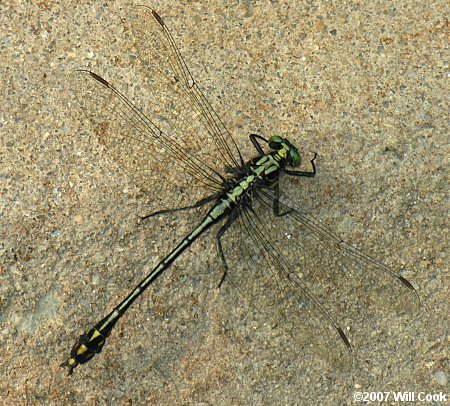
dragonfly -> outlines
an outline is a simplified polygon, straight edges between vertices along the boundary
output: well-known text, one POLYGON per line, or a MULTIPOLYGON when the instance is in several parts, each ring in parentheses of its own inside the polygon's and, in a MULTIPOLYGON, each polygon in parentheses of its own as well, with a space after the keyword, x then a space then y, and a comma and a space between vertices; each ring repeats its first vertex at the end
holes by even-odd
POLYGON ((79 108, 89 118, 99 141, 132 181, 152 197, 155 210, 143 219, 183 212, 195 213, 200 210, 201 215, 188 215, 193 228, 179 242, 130 292, 120 303, 79 337, 62 366, 68 368, 69 376, 78 365, 85 364, 102 351, 114 327, 132 305, 192 244, 213 227, 217 229, 215 239, 218 256, 223 269, 218 287, 231 283, 237 289, 248 280, 258 281, 263 289, 268 281, 272 286, 256 295, 273 294, 273 304, 293 313, 293 317, 306 324, 309 318, 316 320, 314 326, 323 326, 350 355, 353 347, 343 328, 313 290, 316 267, 310 263, 308 247, 316 251, 316 257, 329 259, 322 267, 346 269, 364 279, 371 275, 381 290, 388 290, 395 298, 417 296, 417 292, 410 281, 384 264, 341 239, 317 219, 285 196, 281 186, 281 178, 312 178, 316 175, 315 154, 308 162, 309 170, 300 170, 303 157, 294 142, 277 134, 266 138, 253 133, 248 138, 255 151, 253 158, 245 160, 240 148, 193 78, 167 26, 156 11, 145 6, 137 6, 130 15, 139 59, 145 69, 152 99, 152 115, 146 114, 109 82, 90 70, 76 70, 70 80, 79 108), (231 266, 228 251, 239 249, 236 265, 231 266))

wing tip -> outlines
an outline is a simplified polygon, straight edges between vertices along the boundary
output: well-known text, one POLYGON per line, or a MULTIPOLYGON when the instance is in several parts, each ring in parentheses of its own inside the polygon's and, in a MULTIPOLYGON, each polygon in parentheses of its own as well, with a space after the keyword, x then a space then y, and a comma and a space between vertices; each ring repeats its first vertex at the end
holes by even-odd
POLYGON ((85 69, 76 69, 74 72, 74 74, 81 73, 79 74, 88 75, 92 77, 92 78, 107 87, 110 87, 110 85, 108 81, 107 81, 97 74, 89 70, 85 69))
POLYGON ((151 14, 156 21, 162 26, 164 26, 164 23, 162 18, 158 13, 157 11, 145 5, 136 5, 134 8, 135 11, 139 13, 140 12, 142 12, 144 14, 151 13, 151 14))
POLYGON ((349 351, 351 352, 352 351, 352 347, 350 343, 348 338, 344 332, 341 327, 336 327, 338 333, 340 337, 349 351))
POLYGON ((107 87, 110 87, 109 82, 108 82, 104 79, 95 73, 90 71, 84 71, 87 73, 95 80, 96 80, 102 84, 107 87))
POLYGON ((151 9, 151 12, 153 16, 161 26, 164 26, 164 23, 160 15, 153 9, 151 9))

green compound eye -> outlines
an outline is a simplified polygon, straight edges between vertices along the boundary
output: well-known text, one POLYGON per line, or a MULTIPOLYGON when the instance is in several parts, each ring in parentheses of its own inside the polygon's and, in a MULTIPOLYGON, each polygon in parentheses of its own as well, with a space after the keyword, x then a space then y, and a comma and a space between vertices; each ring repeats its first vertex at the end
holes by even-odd
POLYGON ((300 166, 301 162, 301 156, 297 149, 295 147, 291 147, 289 151, 289 164, 292 166, 300 166))

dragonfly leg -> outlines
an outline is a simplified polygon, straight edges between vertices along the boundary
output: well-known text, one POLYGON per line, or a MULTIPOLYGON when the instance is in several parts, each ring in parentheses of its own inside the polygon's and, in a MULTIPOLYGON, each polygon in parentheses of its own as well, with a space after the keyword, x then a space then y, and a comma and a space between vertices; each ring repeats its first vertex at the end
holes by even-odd
POLYGON ((313 171, 296 171, 285 169, 284 172, 285 173, 292 176, 293 176, 314 177, 316 174, 316 167, 314 162, 317 156, 317 153, 314 153, 314 156, 312 160, 310 161, 312 166, 313 171))
POLYGON ((280 197, 279 183, 277 183, 272 186, 271 190, 272 190, 274 194, 273 199, 273 211, 275 215, 275 216, 280 217, 284 216, 292 212, 293 210, 294 209, 287 210, 281 214, 279 205, 280 197))
POLYGON ((258 139, 268 143, 268 141, 264 138, 261 136, 257 134, 250 134, 249 138, 257 151, 260 155, 265 155, 265 153, 258 141, 258 139))
POLYGON ((223 250, 221 239, 226 231, 233 223, 238 217, 238 213, 236 211, 232 211, 228 217, 225 223, 218 231, 216 235, 217 243, 217 249, 221 260, 223 265, 223 274, 217 288, 220 288, 224 281, 228 272, 228 267, 225 256, 223 250))
POLYGON ((205 198, 200 200, 194 204, 193 205, 179 208, 172 209, 168 209, 157 211, 148 215, 143 216, 139 216, 141 221, 145 220, 151 217, 168 214, 181 211, 190 210, 201 207, 208 203, 217 199, 220 195, 219 193, 215 193, 205 198))

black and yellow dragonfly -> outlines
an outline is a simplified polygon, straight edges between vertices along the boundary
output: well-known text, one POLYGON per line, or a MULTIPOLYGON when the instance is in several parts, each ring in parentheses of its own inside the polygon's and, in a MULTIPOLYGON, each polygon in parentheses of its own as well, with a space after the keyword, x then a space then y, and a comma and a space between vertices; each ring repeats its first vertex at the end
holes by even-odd
POLYGON ((146 115, 106 80, 91 71, 79 70, 73 74, 71 81, 79 106, 91 121, 99 140, 135 184, 152 194, 158 208, 146 218, 182 211, 194 212, 201 208, 205 209, 202 219, 190 214, 192 229, 114 309, 80 336, 63 365, 72 373, 75 367, 88 361, 101 352, 113 328, 129 308, 160 275, 207 230, 217 224, 216 243, 223 269, 223 276, 218 285, 231 283, 238 288, 245 279, 272 281, 272 288, 259 294, 274 294, 274 305, 280 305, 304 322, 310 317, 318 320, 316 325, 324 326, 350 354, 351 344, 343 329, 313 292, 315 265, 309 266, 307 247, 314 247, 319 257, 328 257, 327 267, 344 268, 358 274, 371 275, 383 289, 388 287, 396 299, 416 297, 416 291, 409 281, 383 264, 350 245, 326 228, 323 224, 289 200, 280 190, 280 177, 314 177, 316 173, 315 158, 310 159, 310 170, 298 170, 302 162, 300 151, 291 141, 278 135, 265 138, 252 133, 249 138, 256 151, 256 157, 246 161, 233 138, 207 100, 190 73, 167 27, 156 11, 141 5, 132 12, 132 25, 140 60, 146 71, 153 99, 154 114, 146 115), (238 258, 244 265, 240 270, 230 266, 226 252, 228 235, 239 235, 239 241, 230 244, 240 250, 238 258))

